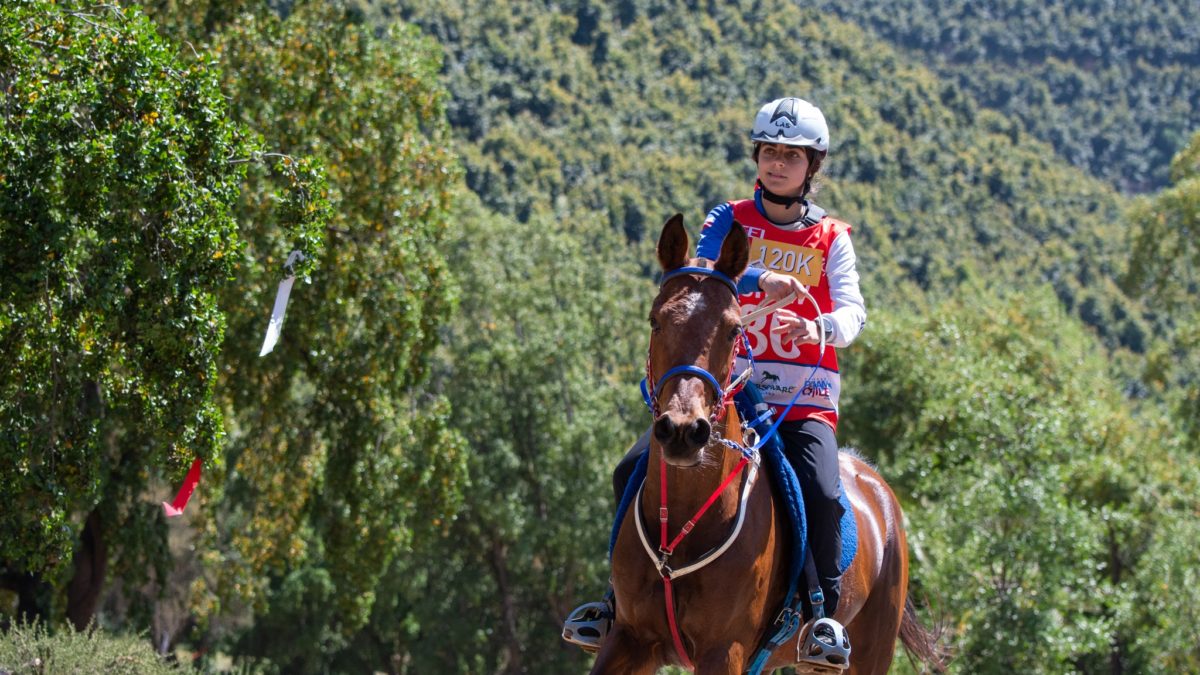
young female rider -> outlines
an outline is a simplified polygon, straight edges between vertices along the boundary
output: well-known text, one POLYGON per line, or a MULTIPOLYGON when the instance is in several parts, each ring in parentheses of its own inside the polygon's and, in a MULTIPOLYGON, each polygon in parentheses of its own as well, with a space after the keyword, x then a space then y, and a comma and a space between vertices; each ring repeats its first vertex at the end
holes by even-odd
MULTIPOLYGON (((743 314, 766 300, 781 298, 802 286, 807 288, 821 309, 819 314, 810 302, 798 301, 746 326, 756 368, 755 380, 765 400, 781 415, 799 387, 802 391, 778 430, 785 454, 801 482, 813 556, 825 599, 825 616, 832 619, 840 596, 841 506, 836 428, 840 387, 836 349, 847 346, 859 335, 867 319, 848 224, 833 219, 806 198, 829 147, 828 125, 820 109, 801 99, 788 97, 769 102, 757 112, 751 136, 758 177, 753 198, 720 204, 708 214, 697 247, 697 257, 714 261, 734 219, 743 225, 751 241, 751 265, 738 282, 743 314), (818 346, 823 335, 827 346, 822 355, 818 346)), ((605 601, 585 604, 573 612, 564 626, 564 638, 587 649, 598 648, 612 622, 611 595, 605 601)), ((630 450, 614 471, 614 488, 619 502, 636 461, 648 446, 649 431, 630 450)), ((845 637, 841 624, 825 622, 835 635, 816 637, 845 637)), ((736 373, 749 364, 739 355, 736 373)))

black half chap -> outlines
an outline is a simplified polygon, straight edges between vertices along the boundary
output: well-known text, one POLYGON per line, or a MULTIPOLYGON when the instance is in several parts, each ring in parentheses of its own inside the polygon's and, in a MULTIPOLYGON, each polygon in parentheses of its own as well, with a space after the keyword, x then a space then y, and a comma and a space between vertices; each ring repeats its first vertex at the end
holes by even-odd
POLYGON ((614 470, 613 477, 613 486, 616 506, 620 505, 626 486, 635 468, 639 457, 648 449, 650 441, 651 427, 646 430, 629 449, 624 457, 618 464, 614 470))
POLYGON ((785 455, 799 478, 802 489, 808 529, 808 537, 821 585, 826 597, 825 610, 827 616, 832 616, 837 606, 840 593, 840 574, 838 569, 842 552, 842 540, 840 522, 845 510, 839 499, 841 491, 837 442, 832 428, 823 422, 815 419, 784 421, 777 430, 783 442, 785 455))

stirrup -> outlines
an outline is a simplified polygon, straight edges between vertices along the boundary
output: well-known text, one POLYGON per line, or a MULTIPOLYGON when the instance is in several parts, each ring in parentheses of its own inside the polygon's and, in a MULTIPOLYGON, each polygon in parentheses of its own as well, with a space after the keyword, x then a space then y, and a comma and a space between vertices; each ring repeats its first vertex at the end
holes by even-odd
POLYGON ((589 602, 575 609, 564 622, 562 638, 569 643, 574 644, 591 653, 597 652, 612 626, 615 615, 611 593, 606 595, 604 600, 597 602, 589 602))
POLYGON ((851 649, 848 635, 841 624, 830 618, 821 618, 812 623, 802 643, 798 643, 797 656, 798 663, 797 672, 839 673, 849 668, 851 649), (804 670, 807 665, 810 669, 804 670))

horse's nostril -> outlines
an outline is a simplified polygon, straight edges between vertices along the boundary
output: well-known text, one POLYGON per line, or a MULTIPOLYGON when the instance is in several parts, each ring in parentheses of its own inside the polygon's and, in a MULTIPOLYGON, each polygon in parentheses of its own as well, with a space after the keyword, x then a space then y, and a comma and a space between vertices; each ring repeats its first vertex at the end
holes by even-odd
POLYGON ((654 436, 660 443, 665 443, 672 439, 676 431, 676 424, 667 415, 663 415, 654 423, 654 436))
POLYGON ((689 444, 693 447, 700 447, 708 443, 711 433, 711 427, 709 422, 705 419, 700 418, 694 421, 688 428, 687 437, 689 444))

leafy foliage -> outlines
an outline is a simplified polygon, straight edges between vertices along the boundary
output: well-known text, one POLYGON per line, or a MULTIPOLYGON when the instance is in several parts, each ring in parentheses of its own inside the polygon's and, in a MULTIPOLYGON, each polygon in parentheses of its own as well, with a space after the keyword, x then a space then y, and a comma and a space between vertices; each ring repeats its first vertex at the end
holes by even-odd
POLYGON ((1141 659, 1161 655, 1145 635, 1148 595, 1134 576, 1151 558, 1167 554, 1150 537, 1185 524, 1197 501, 1189 496, 1183 509, 1163 508, 1158 491, 1179 493, 1169 458, 1141 452, 1142 446, 1169 445, 1170 436, 1153 432, 1131 416, 1085 333, 1069 322, 1044 291, 1030 300, 994 300, 980 293, 938 305, 927 312, 881 310, 846 365, 859 384, 848 395, 842 439, 881 459, 883 472, 907 498, 918 597, 926 596, 948 616, 955 617, 951 630, 957 672, 1053 671, 1078 668, 1088 673, 1106 668, 1113 655, 1135 671, 1147 666, 1141 659))
POLYGON ((1168 396, 1182 425, 1183 436, 1189 440, 1192 449, 1200 449, 1200 354, 1200 276, 1196 273, 1200 262, 1200 246, 1196 243, 1200 230, 1200 131, 1173 161, 1171 167, 1172 185, 1152 197, 1140 201, 1131 208, 1133 254, 1125 285, 1135 293, 1148 297, 1162 335, 1148 355, 1146 380, 1168 396))
POLYGON ((297 4, 285 20, 267 11, 237 15, 210 37, 209 51, 220 56, 232 113, 285 153, 317 157, 330 172, 326 196, 332 209, 314 274, 294 289, 282 341, 270 355, 259 359, 258 350, 270 302, 292 243, 279 235, 270 183, 250 180, 236 209, 245 243, 234 281, 220 299, 229 317, 229 347, 223 359, 218 394, 229 421, 228 461, 204 523, 207 573, 193 586, 199 614, 215 635, 240 640, 236 650, 290 671, 314 672, 324 667, 371 619, 381 578, 397 558, 425 538, 437 536, 459 505, 465 471, 462 440, 450 430, 446 400, 425 388, 439 327, 452 309, 454 293, 446 274, 446 237, 452 223, 448 207, 458 174, 444 123, 444 95, 437 82, 438 52, 410 28, 396 26, 378 35, 326 3, 297 4), (241 630, 237 613, 222 613, 223 608, 250 607, 255 621, 252 630, 241 630))
POLYGON ((470 482, 463 510, 442 540, 409 570, 432 588, 456 588, 447 596, 410 595, 413 635, 405 646, 414 672, 550 672, 584 660, 574 651, 564 649, 555 627, 578 602, 581 592, 601 594, 607 574, 607 534, 614 506, 608 473, 648 418, 633 382, 640 376, 646 335, 639 317, 650 303, 652 287, 630 259, 622 238, 600 217, 575 222, 536 217, 524 223, 488 214, 477 205, 464 208, 453 241, 454 259, 475 261, 462 271, 462 307, 445 332, 448 359, 433 380, 447 395, 455 412, 453 423, 468 441, 470 482))
POLYGON ((927 64, 949 85, 959 89, 981 105, 999 111, 1029 133, 1052 146, 1060 157, 1126 191, 1144 192, 1165 186, 1170 158, 1183 147, 1190 132, 1200 126, 1200 76, 1194 66, 1200 46, 1200 12, 1194 3, 1128 2, 1120 5, 1102 2, 1047 3, 1025 0, 983 6, 968 0, 931 2, 916 0, 885 4, 821 0, 813 7, 874 32, 897 49, 927 64))
MULTIPOLYGON (((448 110, 450 122, 469 143, 464 150, 468 186, 492 208, 522 220, 560 204, 572 214, 604 213, 633 243, 645 240, 665 215, 683 208, 693 223, 719 201, 748 195, 753 178, 748 131, 754 110, 766 99, 799 94, 817 102, 831 123, 832 143, 824 188, 816 200, 853 224, 869 279, 909 278, 931 293, 952 292, 961 280, 983 269, 1006 275, 1015 284, 1051 282, 1064 303, 1100 332, 1109 344, 1144 349, 1145 323, 1112 281, 1122 263, 1119 223, 1109 214, 1120 213, 1121 203, 1108 187, 1064 167, 1046 147, 1023 133, 1019 124, 981 106, 957 88, 910 64, 860 30, 808 8, 780 1, 713 4, 700 14, 686 1, 616 4, 581 1, 548 5, 498 2, 443 5, 397 1, 378 4, 377 11, 398 14, 443 41, 447 50, 445 79, 456 104, 448 110), (778 44, 804 44, 802 51, 773 49, 778 44)), ((880 284, 878 301, 900 299, 883 295, 891 284, 880 284)))
MULTIPOLYGON (((0 516, 0 567, 53 577, 70 558, 80 514, 102 505, 106 530, 128 542, 133 561, 161 554, 161 522, 135 501, 162 469, 185 467, 195 455, 215 464, 222 453, 222 418, 213 394, 226 320, 217 300, 244 248, 232 212, 252 159, 261 156, 258 143, 228 116, 212 60, 202 58, 186 65, 136 10, 23 0, 0 9, 0 80, 4 80, 4 122, 0 130, 0 252, 5 273, 0 280, 0 343, 2 347, 0 485, 9 504, 0 516)), ((278 216, 300 248, 315 257, 322 210, 320 172, 306 165, 290 172, 291 185, 279 193, 289 206, 278 216)))

